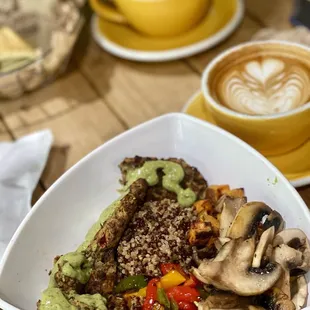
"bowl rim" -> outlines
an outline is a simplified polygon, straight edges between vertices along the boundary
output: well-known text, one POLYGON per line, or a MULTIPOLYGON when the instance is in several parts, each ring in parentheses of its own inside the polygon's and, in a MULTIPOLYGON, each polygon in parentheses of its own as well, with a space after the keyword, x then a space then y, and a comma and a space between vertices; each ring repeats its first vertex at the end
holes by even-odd
MULTIPOLYGON (((239 138, 219 127, 189 115, 179 112, 174 113, 169 113, 152 119, 136 126, 127 131, 120 134, 99 146, 85 156, 64 173, 60 178, 53 183, 50 187, 40 198, 26 216, 15 232, 4 253, 2 260, 0 260, 0 279, 9 257, 11 250, 17 241, 23 229, 27 224, 29 219, 44 202, 48 196, 56 187, 61 186, 62 182, 70 175, 76 171, 85 162, 89 161, 97 154, 107 148, 112 144, 117 143, 119 139, 129 137, 132 133, 141 131, 144 127, 157 125, 165 121, 170 122, 179 121, 177 120, 198 124, 200 127, 211 130, 228 138, 239 145, 265 164, 286 187, 291 193, 304 214, 303 214, 310 224, 310 214, 304 201, 296 190, 279 170, 261 154, 245 142, 239 138)), ((4 305, 6 310, 19 310, 18 308, 9 304, 0 297, 0 307, 4 305)))
POLYGON ((221 53, 212 60, 205 68, 202 75, 201 82, 201 89, 206 101, 206 105, 209 105, 216 110, 226 115, 241 119, 260 120, 271 120, 283 118, 301 113, 309 109, 310 109, 310 100, 301 106, 292 110, 285 112, 269 114, 270 115, 252 115, 239 112, 235 111, 224 106, 218 103, 209 92, 208 81, 209 83, 209 74, 218 63, 225 58, 230 54, 235 52, 240 49, 258 45, 267 45, 278 44, 288 46, 293 46, 302 49, 310 54, 310 47, 298 43, 281 40, 261 40, 259 41, 252 41, 244 43, 239 44, 228 49, 221 53))

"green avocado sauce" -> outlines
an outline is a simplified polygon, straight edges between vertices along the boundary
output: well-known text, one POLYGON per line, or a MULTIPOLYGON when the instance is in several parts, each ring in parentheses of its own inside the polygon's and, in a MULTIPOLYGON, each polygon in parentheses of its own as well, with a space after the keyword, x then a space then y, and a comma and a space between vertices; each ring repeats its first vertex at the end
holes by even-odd
POLYGON ((41 303, 39 309, 50 310, 73 310, 77 309, 75 306, 71 305, 62 292, 59 288, 53 287, 51 287, 47 289, 42 293, 41 303))
POLYGON ((106 309, 106 297, 105 299, 102 295, 98 294, 91 295, 87 294, 80 295, 76 294, 72 294, 71 296, 69 293, 69 298, 73 298, 78 302, 80 302, 88 306, 93 307, 96 309, 106 309))
POLYGON ((196 194, 190 189, 183 189, 179 183, 184 179, 184 170, 179 164, 168 161, 159 160, 145 162, 142 167, 128 172, 126 179, 127 183, 123 190, 123 195, 102 212, 97 222, 91 228, 88 232, 83 243, 78 248, 76 251, 61 256, 55 264, 51 272, 49 286, 42 294, 41 302, 39 310, 74 310, 79 309, 68 301, 73 298, 76 304, 80 302, 90 307, 100 310, 106 310, 106 299, 99 294, 90 295, 86 294, 81 295, 71 292, 66 297, 57 286, 54 277, 60 267, 63 274, 69 277, 76 279, 83 284, 87 283, 91 273, 91 268, 88 261, 83 253, 87 248, 101 227, 106 221, 112 215, 119 204, 122 197, 127 193, 130 185, 140 178, 144 178, 150 186, 156 185, 159 181, 157 173, 157 169, 163 169, 164 174, 162 184, 164 188, 177 194, 178 203, 185 207, 192 205, 196 200, 196 194))
POLYGON ((169 191, 173 192, 177 195, 177 199, 180 205, 187 207, 192 205, 196 200, 196 195, 190 188, 184 189, 178 184, 183 180, 184 176, 184 171, 181 165, 169 161, 159 160, 157 161, 146 161, 142 167, 128 172, 126 181, 127 181, 126 189, 135 181, 140 178, 144 178, 150 186, 154 186, 159 182, 159 178, 157 172, 158 169, 163 169, 164 174, 162 182, 163 187, 169 191))

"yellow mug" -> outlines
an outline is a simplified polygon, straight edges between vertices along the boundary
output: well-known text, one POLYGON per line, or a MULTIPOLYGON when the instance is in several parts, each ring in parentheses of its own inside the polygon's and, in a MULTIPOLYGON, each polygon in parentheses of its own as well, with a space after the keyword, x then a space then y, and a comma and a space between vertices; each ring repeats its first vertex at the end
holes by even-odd
POLYGON ((173 36, 181 34, 189 30, 198 24, 206 14, 210 4, 210 0, 113 0, 115 7, 103 2, 103 0, 89 0, 92 8, 99 17, 112 22, 131 25, 134 28, 144 34, 151 36, 173 36))
POLYGON ((279 41, 263 41, 242 44, 232 48, 219 55, 209 63, 203 74, 201 85, 206 107, 211 113, 216 123, 221 127, 241 138, 266 156, 283 154, 297 148, 310 139, 310 49, 302 45, 279 41))

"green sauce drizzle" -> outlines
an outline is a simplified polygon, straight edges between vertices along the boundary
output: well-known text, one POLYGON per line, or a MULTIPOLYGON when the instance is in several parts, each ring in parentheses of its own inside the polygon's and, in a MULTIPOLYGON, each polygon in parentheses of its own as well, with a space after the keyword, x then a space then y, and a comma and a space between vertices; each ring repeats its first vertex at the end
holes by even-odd
POLYGON ((176 193, 179 204, 185 207, 191 206, 196 200, 196 195, 190 188, 184 189, 178 184, 183 180, 184 176, 184 171, 181 165, 173 162, 167 161, 160 160, 156 161, 146 161, 142 167, 128 172, 126 182, 127 180, 126 190, 135 181, 140 178, 144 178, 150 186, 154 186, 159 182, 159 178, 157 172, 158 169, 163 169, 164 174, 162 182, 162 186, 169 191, 176 193))

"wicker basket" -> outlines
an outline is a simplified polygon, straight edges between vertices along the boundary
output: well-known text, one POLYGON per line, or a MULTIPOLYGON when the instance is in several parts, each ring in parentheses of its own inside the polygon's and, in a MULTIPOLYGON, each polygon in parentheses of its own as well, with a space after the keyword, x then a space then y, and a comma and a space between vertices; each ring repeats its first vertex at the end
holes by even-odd
POLYGON ((9 26, 33 46, 38 49, 37 57, 17 69, 4 73, 0 73, 0 99, 16 98, 22 95, 26 92, 30 92, 53 80, 63 72, 66 68, 71 55, 72 50, 84 22, 80 9, 86 0, 46 0, 42 1, 32 0, 0 0, 0 26, 9 26))

